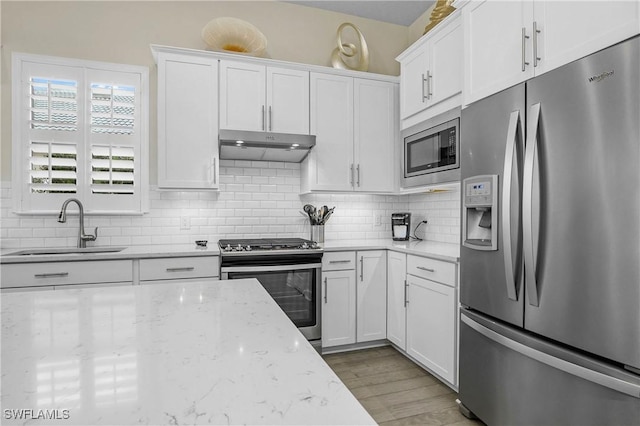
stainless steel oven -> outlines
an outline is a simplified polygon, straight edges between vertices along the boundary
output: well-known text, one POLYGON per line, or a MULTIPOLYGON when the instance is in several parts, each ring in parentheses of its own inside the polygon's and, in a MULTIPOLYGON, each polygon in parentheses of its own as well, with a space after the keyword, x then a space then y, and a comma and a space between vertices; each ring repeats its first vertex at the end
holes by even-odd
POLYGON ((437 183, 458 181, 460 177, 460 108, 456 108, 426 121, 405 129, 402 133, 404 153, 402 187, 412 187, 437 183))
POLYGON ((253 240, 220 240, 221 260, 220 279, 233 279, 256 278, 279 306, 308 340, 321 339, 320 300, 321 265, 323 250, 311 241, 300 239, 255 239, 253 240))

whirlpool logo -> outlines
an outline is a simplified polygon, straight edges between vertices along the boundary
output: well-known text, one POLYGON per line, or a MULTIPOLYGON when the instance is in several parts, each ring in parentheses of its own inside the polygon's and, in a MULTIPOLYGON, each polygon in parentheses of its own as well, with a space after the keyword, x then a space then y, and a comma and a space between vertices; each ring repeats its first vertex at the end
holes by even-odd
POLYGON ((614 75, 614 70, 612 70, 608 72, 604 72, 598 75, 590 77, 588 80, 591 83, 597 83, 602 81, 605 79, 614 75))

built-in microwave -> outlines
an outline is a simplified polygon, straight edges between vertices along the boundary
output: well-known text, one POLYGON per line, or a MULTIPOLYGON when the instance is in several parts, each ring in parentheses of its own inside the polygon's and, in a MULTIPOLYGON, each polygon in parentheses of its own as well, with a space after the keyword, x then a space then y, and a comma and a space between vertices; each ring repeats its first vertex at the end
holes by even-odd
POLYGON ((407 188, 438 183, 460 181, 460 108, 456 108, 403 130, 402 135, 404 153, 402 187, 407 188))

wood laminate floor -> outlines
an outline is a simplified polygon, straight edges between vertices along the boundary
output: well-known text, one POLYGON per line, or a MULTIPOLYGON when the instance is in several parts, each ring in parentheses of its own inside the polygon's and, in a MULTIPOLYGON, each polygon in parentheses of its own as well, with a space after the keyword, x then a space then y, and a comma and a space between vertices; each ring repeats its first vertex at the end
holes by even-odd
POLYGON ((479 426, 481 422, 471 421, 459 413, 456 402, 457 394, 445 385, 391 347, 387 346, 350 352, 324 355, 325 360, 379 425, 466 425, 479 426))

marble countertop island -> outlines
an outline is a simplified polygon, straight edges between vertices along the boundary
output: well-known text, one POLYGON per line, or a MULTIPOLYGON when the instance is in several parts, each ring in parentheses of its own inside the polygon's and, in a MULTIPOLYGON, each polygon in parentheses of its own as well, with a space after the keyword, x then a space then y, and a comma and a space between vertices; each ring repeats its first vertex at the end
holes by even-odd
POLYGON ((83 424, 180 424, 376 424, 369 415, 255 279, 226 281, 208 281, 54 291, 21 292, 2 295, 1 398, 3 424, 83 424))

